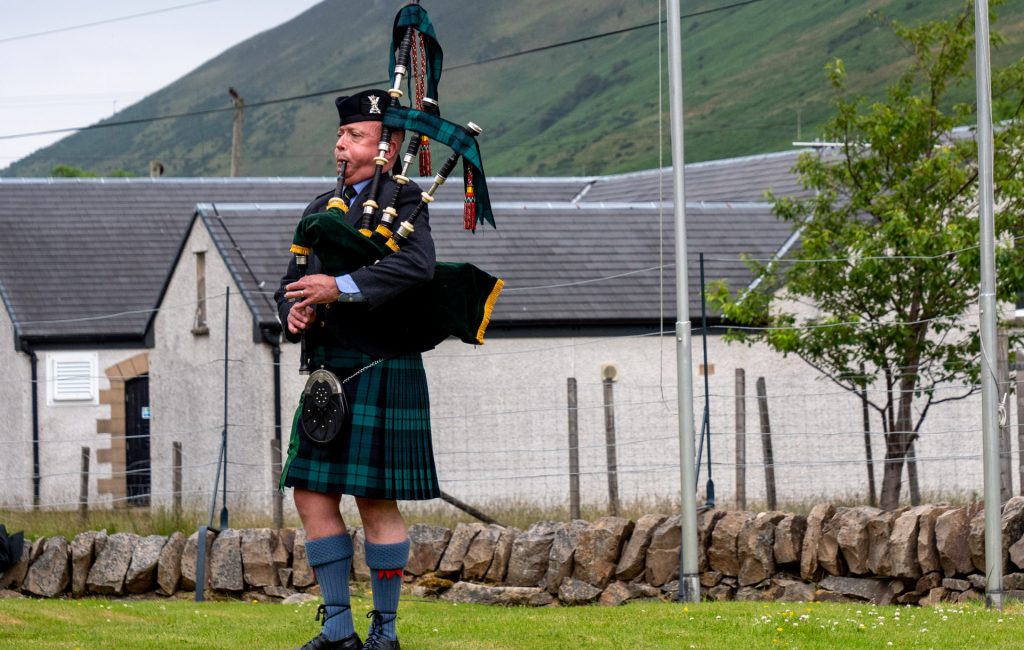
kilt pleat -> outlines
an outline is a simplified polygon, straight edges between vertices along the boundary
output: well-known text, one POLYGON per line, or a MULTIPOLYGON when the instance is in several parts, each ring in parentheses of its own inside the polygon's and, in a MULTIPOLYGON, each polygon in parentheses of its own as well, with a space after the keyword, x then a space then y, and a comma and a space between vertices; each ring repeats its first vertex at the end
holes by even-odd
MULTIPOLYGON (((282 474, 281 486, 296 487, 323 493, 337 493, 369 498, 396 500, 422 500, 436 498, 440 493, 432 451, 428 389, 420 355, 415 353, 388 360, 370 368, 343 384, 351 413, 349 421, 334 440, 324 445, 313 442, 300 432, 298 415, 302 405, 301 397, 293 423, 287 463, 282 474)), ((313 366, 330 369, 342 380, 373 362, 374 358, 352 351, 333 352, 329 354, 313 354, 313 366)))

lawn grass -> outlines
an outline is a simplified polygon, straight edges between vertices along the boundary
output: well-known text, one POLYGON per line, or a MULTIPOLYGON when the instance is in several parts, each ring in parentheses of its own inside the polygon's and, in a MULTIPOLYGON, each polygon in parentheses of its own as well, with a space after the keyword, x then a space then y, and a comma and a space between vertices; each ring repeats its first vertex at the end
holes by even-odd
MULTIPOLYGON (((638 602, 615 608, 595 606, 583 607, 510 608, 455 604, 404 598, 400 610, 399 631, 406 650, 453 648, 506 650, 584 648, 818 648, 831 650, 866 648, 1019 648, 1024 634, 1024 605, 1012 602, 1003 612, 989 611, 978 605, 953 605, 933 608, 877 607, 866 604, 791 603, 702 603, 638 602)), ((284 649, 299 646, 318 631, 313 619, 317 603, 293 606, 232 601, 197 603, 186 600, 0 600, 0 648, 86 650, 105 648, 219 648, 284 649)), ((371 601, 363 595, 352 600, 357 628, 364 634, 371 601)))

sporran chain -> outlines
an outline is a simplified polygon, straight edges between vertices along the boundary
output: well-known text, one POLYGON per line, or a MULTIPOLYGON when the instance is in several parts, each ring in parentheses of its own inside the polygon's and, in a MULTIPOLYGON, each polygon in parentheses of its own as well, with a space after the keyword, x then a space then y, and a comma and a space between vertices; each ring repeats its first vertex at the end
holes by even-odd
POLYGON ((357 376, 381 363, 385 361, 384 357, 374 361, 360 369, 348 377, 341 381, 342 385, 346 383, 357 376))

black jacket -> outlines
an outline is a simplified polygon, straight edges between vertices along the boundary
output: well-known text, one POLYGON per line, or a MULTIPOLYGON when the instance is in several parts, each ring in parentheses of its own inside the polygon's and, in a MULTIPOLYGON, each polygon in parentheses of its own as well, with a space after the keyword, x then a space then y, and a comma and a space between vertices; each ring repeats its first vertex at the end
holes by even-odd
MULTIPOLYGON (((405 322, 382 322, 373 318, 372 309, 393 300, 401 300, 402 294, 431 279, 434 271, 435 251, 430 232, 428 211, 424 209, 416 220, 415 230, 399 252, 386 256, 376 263, 356 270, 350 274, 367 302, 357 303, 337 303, 316 306, 317 318, 307 333, 306 352, 311 355, 316 346, 334 347, 355 349, 373 357, 392 357, 410 351, 405 334, 414 324, 414 314, 405 322)), ((302 334, 292 334, 287 327, 287 316, 293 302, 284 298, 285 286, 300 277, 293 257, 275 295, 279 316, 286 339, 298 343, 302 334)), ((420 201, 421 189, 411 182, 402 188, 397 208, 396 228, 413 210, 420 201)), ((362 213, 362 206, 369 189, 368 184, 354 200, 347 216, 350 225, 358 228, 362 213)), ((323 211, 333 190, 316 197, 306 208, 302 216, 323 211)), ((385 204, 393 194, 396 184, 390 177, 382 177, 379 203, 385 204)), ((310 255, 306 274, 321 273, 321 264, 315 255, 310 255)))

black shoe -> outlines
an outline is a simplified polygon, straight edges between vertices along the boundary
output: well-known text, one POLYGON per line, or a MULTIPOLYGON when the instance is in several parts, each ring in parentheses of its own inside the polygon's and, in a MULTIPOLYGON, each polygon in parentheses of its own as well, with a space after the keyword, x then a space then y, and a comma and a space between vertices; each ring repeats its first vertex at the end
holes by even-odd
MULTIPOLYGON (((358 634, 354 633, 342 639, 334 641, 330 640, 322 633, 296 650, 361 650, 363 646, 358 634)), ((327 614, 327 605, 321 603, 317 610, 315 620, 326 624, 328 618, 349 610, 349 606, 334 605, 342 608, 330 615, 327 614)))
POLYGON ((362 650, 400 650, 400 645, 397 639, 388 639, 384 637, 382 628, 384 624, 395 620, 397 614, 393 612, 382 612, 374 610, 367 614, 367 617, 372 619, 366 642, 362 647, 362 650), (385 615, 390 615, 390 618, 384 619, 385 615))
POLYGON ((400 645, 397 639, 391 640, 378 635, 372 635, 367 638, 366 643, 362 646, 362 650, 400 650, 400 645))
POLYGON ((332 641, 322 634, 316 637, 297 650, 360 650, 364 647, 358 635, 354 633, 340 640, 332 641))

